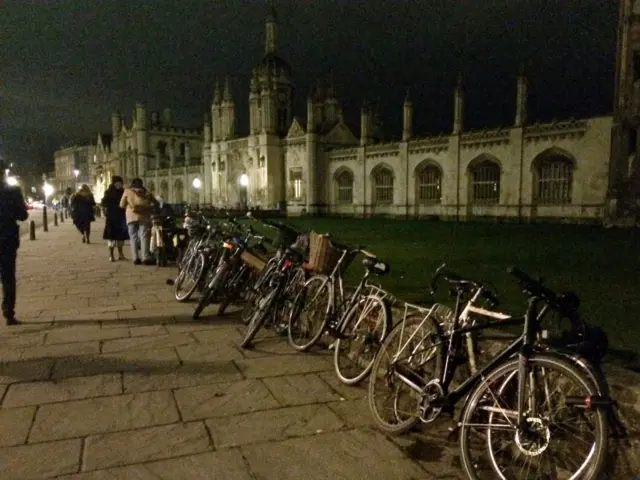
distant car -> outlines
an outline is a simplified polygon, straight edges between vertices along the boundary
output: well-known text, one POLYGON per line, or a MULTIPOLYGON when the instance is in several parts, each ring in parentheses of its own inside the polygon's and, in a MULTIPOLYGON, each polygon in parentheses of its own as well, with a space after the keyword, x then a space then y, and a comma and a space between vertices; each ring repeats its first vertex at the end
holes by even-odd
POLYGON ((44 202, 40 201, 35 201, 31 203, 31 207, 36 209, 40 209, 44 208, 44 202))

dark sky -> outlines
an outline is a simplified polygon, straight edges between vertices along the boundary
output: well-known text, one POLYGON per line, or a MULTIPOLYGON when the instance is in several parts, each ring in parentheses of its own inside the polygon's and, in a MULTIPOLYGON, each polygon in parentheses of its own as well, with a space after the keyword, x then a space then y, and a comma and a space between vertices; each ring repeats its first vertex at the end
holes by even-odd
MULTIPOLYGON (((416 130, 422 133, 449 131, 452 117, 452 91, 459 70, 465 75, 467 128, 511 124, 514 115, 515 77, 519 65, 524 62, 530 81, 530 118, 544 120, 573 116, 608 114, 611 110, 618 1, 605 0, 275 0, 279 18, 279 51, 293 66, 297 90, 296 115, 304 117, 304 103, 310 85, 332 73, 348 119, 357 127, 358 110, 364 98, 377 103, 388 136, 397 136, 401 129, 401 104, 408 86, 414 102, 416 130)), ((246 132, 248 75, 263 54, 265 2, 244 0, 2 0, 0 23, 1 155, 40 171, 60 144, 93 139, 96 131, 109 131, 111 112, 120 108, 129 118, 136 99, 144 102, 150 110, 171 107, 177 120, 188 126, 201 126, 203 114, 209 110, 215 78, 231 75, 234 95, 240 112, 240 132, 246 132)))

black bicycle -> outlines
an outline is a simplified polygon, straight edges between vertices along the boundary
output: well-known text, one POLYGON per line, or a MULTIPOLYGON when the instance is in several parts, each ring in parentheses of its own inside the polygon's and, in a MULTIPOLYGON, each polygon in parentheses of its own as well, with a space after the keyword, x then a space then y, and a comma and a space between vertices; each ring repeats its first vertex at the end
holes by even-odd
POLYGON ((457 299, 452 325, 437 320, 438 304, 426 310, 414 305, 417 314, 406 316, 389 334, 381 346, 373 365, 369 386, 369 405, 376 424, 384 431, 393 434, 406 432, 418 423, 430 424, 444 412, 452 413, 456 404, 464 398, 459 426, 463 469, 471 479, 499 478, 504 479, 542 478, 594 479, 602 469, 608 443, 608 428, 605 410, 612 402, 601 395, 589 373, 560 353, 535 351, 542 318, 550 309, 558 308, 558 295, 515 268, 509 271, 518 279, 529 298, 524 318, 494 311, 498 298, 482 284, 440 269, 435 277, 449 281, 457 299), (473 332, 498 325, 524 324, 522 334, 505 349, 455 388, 450 389, 452 377, 459 363, 459 353, 473 332), (494 320, 487 323, 475 322, 478 317, 494 320), (480 304, 481 300, 489 301, 489 309, 480 304), (558 387, 551 386, 559 378, 558 387))

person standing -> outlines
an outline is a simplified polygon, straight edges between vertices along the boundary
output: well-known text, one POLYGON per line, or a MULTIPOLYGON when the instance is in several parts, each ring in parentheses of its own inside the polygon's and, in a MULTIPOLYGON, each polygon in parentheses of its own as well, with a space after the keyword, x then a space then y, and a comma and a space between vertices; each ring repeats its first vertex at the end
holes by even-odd
POLYGON ((118 176, 114 176, 111 183, 106 191, 101 203, 104 210, 106 218, 103 239, 107 240, 109 251, 109 258, 111 262, 115 262, 114 250, 117 248, 119 260, 126 260, 123 252, 123 248, 125 240, 129 239, 125 210, 119 206, 124 192, 123 183, 123 179, 118 176))
POLYGON ((5 178, 5 164, 0 159, 0 277, 3 291, 2 310, 3 316, 7 325, 17 325, 18 323, 15 317, 16 290, 16 266, 17 254, 20 244, 19 228, 16 222, 28 220, 28 213, 22 192, 19 187, 12 187, 7 184, 5 178))
POLYGON ((94 197, 88 185, 83 184, 77 193, 71 197, 70 202, 72 217, 74 224, 82 235, 82 242, 88 244, 90 243, 91 223, 95 221, 95 212, 94 208, 96 204, 94 197))
POLYGON ((67 218, 71 218, 70 204, 70 200, 71 198, 73 193, 71 188, 67 188, 61 200, 61 205, 67 218))
POLYGON ((146 266, 155 264, 149 255, 151 220, 151 215, 158 202, 144 187, 142 179, 136 178, 132 180, 131 187, 124 190, 120 203, 120 207, 125 209, 126 220, 130 237, 133 260, 135 265, 139 265, 143 262, 146 266))

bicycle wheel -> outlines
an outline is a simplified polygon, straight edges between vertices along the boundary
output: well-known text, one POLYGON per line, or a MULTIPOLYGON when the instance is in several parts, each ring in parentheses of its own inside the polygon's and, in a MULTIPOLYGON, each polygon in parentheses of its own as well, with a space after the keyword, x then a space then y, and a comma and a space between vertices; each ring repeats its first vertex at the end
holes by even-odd
POLYGON ((274 289, 270 292, 258 302, 258 306, 253 315, 250 321, 244 338, 240 346, 243 348, 248 348, 251 344, 253 339, 267 318, 273 303, 278 293, 278 289, 274 289))
POLYGON ((383 342, 373 362, 369 379, 368 398, 369 405, 375 424, 383 431, 391 435, 399 435, 408 431, 419 422, 422 399, 422 392, 410 387, 397 372, 411 372, 411 376, 422 379, 425 383, 441 376, 443 351, 441 329, 434 319, 415 315, 408 318, 394 327, 383 342))
POLYGON ((254 283, 248 290, 245 300, 245 304, 241 313, 241 320, 246 326, 249 323, 257 306, 257 302, 261 297, 261 292, 266 292, 271 277, 275 271, 277 263, 271 260, 267 264, 254 283))
POLYGON ((348 385, 355 385, 362 381, 370 372, 377 353, 381 344, 391 327, 392 314, 388 302, 375 295, 371 295, 364 298, 350 309, 346 314, 341 334, 345 336, 337 340, 334 346, 334 368, 339 380, 348 385))
POLYGON ((602 468, 606 456, 608 433, 605 411, 599 409, 589 410, 575 406, 568 406, 564 395, 584 398, 598 393, 584 371, 560 356, 552 354, 534 354, 529 360, 524 384, 526 429, 520 429, 516 426, 518 409, 518 359, 510 359, 487 375, 472 391, 462 416, 460 434, 460 443, 463 467, 470 479, 498 478, 503 480, 512 479, 542 478, 588 480, 596 478, 602 468), (550 387, 550 383, 556 376, 562 379, 559 387, 550 387), (579 422, 585 422, 584 428, 579 428, 579 422), (568 422, 577 424, 569 427, 568 422))
POLYGON ((325 275, 317 275, 307 281, 294 300, 289 319, 287 331, 289 343, 295 350, 303 352, 308 351, 320 338, 324 332, 331 299, 331 288, 325 275))
POLYGON ((195 309, 192 316, 194 320, 199 318, 203 310, 211 303, 215 296, 215 295, 222 286, 229 270, 230 270, 230 266, 225 263, 218 268, 215 273, 212 281, 206 286, 198 304, 195 309))
POLYGON ((179 302, 185 302, 190 298, 198 286, 205 272, 206 258, 202 252, 198 252, 186 262, 185 266, 180 272, 174 283, 174 293, 175 299, 179 302))

